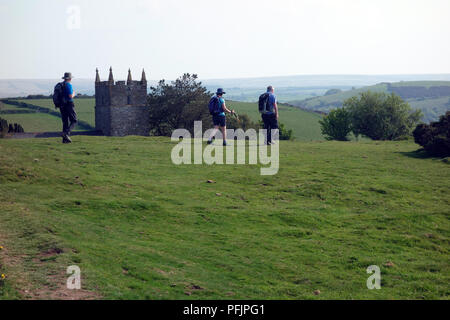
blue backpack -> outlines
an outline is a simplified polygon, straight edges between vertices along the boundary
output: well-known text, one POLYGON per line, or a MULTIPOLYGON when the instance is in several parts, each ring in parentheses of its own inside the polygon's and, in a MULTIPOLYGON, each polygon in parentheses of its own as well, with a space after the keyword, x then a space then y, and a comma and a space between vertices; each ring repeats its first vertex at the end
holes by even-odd
POLYGON ((219 97, 215 96, 211 98, 209 104, 209 111, 211 115, 216 115, 222 112, 224 110, 221 110, 220 105, 219 97))

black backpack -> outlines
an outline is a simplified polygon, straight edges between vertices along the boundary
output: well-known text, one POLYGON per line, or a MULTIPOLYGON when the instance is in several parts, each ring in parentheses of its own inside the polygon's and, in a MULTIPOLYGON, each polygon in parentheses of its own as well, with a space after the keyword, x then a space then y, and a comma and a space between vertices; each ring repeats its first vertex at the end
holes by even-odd
POLYGON ((55 108, 59 108, 63 106, 65 103, 65 82, 61 82, 55 85, 53 96, 53 100, 55 107, 55 108))
POLYGON ((270 108, 269 99, 270 96, 269 93, 264 93, 259 97, 258 108, 260 113, 263 114, 270 112, 270 108))
POLYGON ((217 96, 213 96, 210 100, 209 105, 209 111, 211 115, 216 115, 222 112, 222 110, 220 110, 220 102, 218 97, 217 96))

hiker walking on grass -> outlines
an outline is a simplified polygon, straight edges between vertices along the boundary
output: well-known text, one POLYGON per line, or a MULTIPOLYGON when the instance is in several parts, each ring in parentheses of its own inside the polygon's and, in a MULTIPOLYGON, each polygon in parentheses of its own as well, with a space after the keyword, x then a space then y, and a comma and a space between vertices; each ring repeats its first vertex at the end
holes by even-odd
POLYGON ((267 130, 267 134, 265 144, 269 145, 275 143, 275 141, 272 141, 272 130, 278 130, 278 109, 276 96, 274 94, 274 90, 273 86, 267 86, 267 92, 261 95, 259 99, 259 112, 261 113, 262 119, 264 123, 264 129, 267 130))
POLYGON ((214 129, 207 143, 211 144, 213 138, 216 134, 219 129, 221 130, 223 137, 223 146, 227 146, 226 137, 227 137, 226 130, 226 119, 225 112, 229 113, 234 114, 234 110, 229 110, 226 106, 223 96, 226 92, 221 88, 218 88, 215 96, 210 99, 209 106, 209 110, 213 120, 214 129))
POLYGON ((74 128, 77 122, 77 115, 74 108, 74 101, 75 93, 71 83, 72 77, 72 73, 65 73, 63 78, 65 82, 58 83, 55 88, 53 98, 56 108, 60 108, 61 116, 63 125, 62 136, 63 140, 61 141, 64 143, 71 143, 70 134, 74 128))

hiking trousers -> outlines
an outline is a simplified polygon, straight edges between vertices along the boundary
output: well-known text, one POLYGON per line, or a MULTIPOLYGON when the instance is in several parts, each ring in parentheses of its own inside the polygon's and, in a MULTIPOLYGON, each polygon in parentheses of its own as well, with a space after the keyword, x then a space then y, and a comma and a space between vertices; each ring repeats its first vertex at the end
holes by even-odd
POLYGON ((272 113, 273 114, 262 114, 262 119, 264 123, 264 129, 268 130, 267 131, 266 143, 268 144, 272 142, 272 130, 278 129, 278 121, 276 117, 276 114, 272 113))
POLYGON ((69 102, 65 104, 60 108, 60 109, 63 126, 63 133, 69 135, 70 133, 74 128, 77 122, 77 115, 74 108, 75 107, 73 102, 69 102))

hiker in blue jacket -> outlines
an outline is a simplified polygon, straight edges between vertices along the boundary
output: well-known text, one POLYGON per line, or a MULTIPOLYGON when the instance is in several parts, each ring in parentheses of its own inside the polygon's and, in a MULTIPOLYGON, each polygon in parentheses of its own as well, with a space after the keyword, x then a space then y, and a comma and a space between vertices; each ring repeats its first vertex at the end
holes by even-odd
POLYGON ((263 99, 267 99, 265 103, 266 103, 266 110, 260 110, 262 114, 262 118, 264 125, 264 129, 267 129, 266 145, 275 144, 275 142, 272 138, 272 130, 278 130, 278 119, 279 117, 278 112, 277 99, 274 93, 274 86, 267 86, 267 92, 260 97, 263 99))
POLYGON ((223 135, 223 146, 227 146, 226 137, 227 137, 226 130, 226 119, 225 112, 234 114, 234 110, 229 110, 226 106, 223 96, 226 92, 221 88, 217 88, 216 96, 211 99, 210 105, 215 102, 219 104, 215 108, 214 105, 210 107, 210 111, 212 116, 213 121, 214 129, 207 143, 211 144, 213 139, 219 128, 223 135))
POLYGON ((63 131, 62 133, 63 143, 71 143, 70 134, 74 128, 77 122, 77 115, 74 108, 74 101, 75 93, 72 86, 71 82, 72 78, 72 73, 65 73, 63 79, 64 79, 63 90, 63 104, 60 108, 63 125, 63 131))

